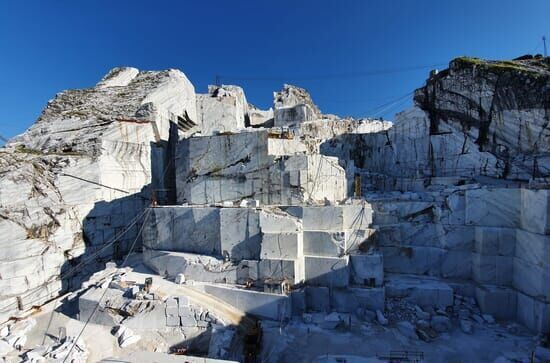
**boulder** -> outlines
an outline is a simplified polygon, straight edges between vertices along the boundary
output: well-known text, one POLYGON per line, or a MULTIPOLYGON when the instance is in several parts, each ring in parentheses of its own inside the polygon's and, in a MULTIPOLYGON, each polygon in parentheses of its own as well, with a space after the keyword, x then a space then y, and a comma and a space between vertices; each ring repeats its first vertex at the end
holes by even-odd
POLYGON ((430 325, 433 329, 440 333, 446 332, 450 330, 451 326, 451 322, 449 318, 445 316, 437 315, 431 317, 430 325))
POLYGON ((401 321, 397 323, 397 328, 401 334, 402 333, 405 336, 410 339, 418 339, 418 335, 417 335, 415 327, 409 322, 407 321, 401 321))

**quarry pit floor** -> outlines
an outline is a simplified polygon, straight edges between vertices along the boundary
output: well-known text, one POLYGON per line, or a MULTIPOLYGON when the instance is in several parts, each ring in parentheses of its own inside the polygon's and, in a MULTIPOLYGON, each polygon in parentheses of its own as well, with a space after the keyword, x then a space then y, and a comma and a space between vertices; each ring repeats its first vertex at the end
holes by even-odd
MULTIPOLYGON (((510 332, 510 322, 497 322, 493 324, 474 324, 473 334, 464 334, 456 324, 447 332, 428 342, 405 336, 392 324, 383 326, 375 322, 366 322, 353 318, 350 325, 344 328, 327 329, 313 323, 304 323, 302 317, 293 317, 289 322, 261 321, 263 333, 262 337, 260 362, 338 362, 337 357, 347 357, 347 362, 390 361, 390 357, 398 351, 417 355, 427 362, 529 362, 538 338, 522 327, 515 324, 515 330, 510 332)), ((188 330, 185 334, 177 329, 157 330, 152 323, 150 329, 138 330, 142 340, 126 348, 120 348, 112 332, 112 327, 90 323, 81 335, 89 352, 87 362, 95 362, 114 357, 120 358, 143 351, 168 352, 170 346, 192 338, 188 330)), ((74 308, 58 299, 49 303, 32 317, 38 322, 29 334, 23 351, 53 342, 61 328, 65 328, 67 336, 78 336, 85 323, 70 316, 74 308)), ((127 274, 127 280, 143 281, 147 277, 152 277, 154 290, 160 295, 187 295, 189 299, 214 311, 228 324, 242 324, 247 317, 237 309, 229 309, 214 298, 206 297, 189 286, 176 284, 148 271, 142 264, 135 259, 127 274)), ((12 354, 11 361, 15 362, 22 358, 12 354)), ((196 336, 201 334, 197 329, 196 336)))

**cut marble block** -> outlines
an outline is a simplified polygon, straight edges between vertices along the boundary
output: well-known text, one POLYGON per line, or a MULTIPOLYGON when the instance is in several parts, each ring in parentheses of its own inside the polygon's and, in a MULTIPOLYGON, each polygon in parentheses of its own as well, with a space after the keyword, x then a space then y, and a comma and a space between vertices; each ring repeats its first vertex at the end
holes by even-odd
POLYGON ((344 216, 343 208, 339 206, 326 206, 324 207, 302 207, 302 222, 304 231, 336 231, 343 230, 344 224, 343 222, 344 216))
POLYGON ((550 202, 549 204, 550 194, 549 190, 537 190, 521 189, 521 227, 526 230, 535 233, 546 234, 550 234, 550 202))
POLYGON ((373 252, 375 253, 363 254, 356 254, 350 255, 351 272, 352 282, 357 285, 376 286, 382 286, 384 278, 383 259, 381 252, 373 252))
POLYGON ((305 104, 300 104, 295 106, 276 108, 274 111, 274 125, 277 127, 291 126, 302 122, 314 120, 316 119, 318 115, 315 112, 309 105, 305 104))
POLYGON ((435 306, 443 308, 453 305, 453 289, 447 284, 440 280, 432 278, 410 275, 391 274, 386 276, 385 281, 385 291, 387 297, 391 297, 402 298, 424 307, 431 307, 435 306))
POLYGON ((260 252, 261 237, 259 219, 259 213, 255 209, 245 208, 220 208, 220 230, 221 250, 223 255, 228 255, 233 260, 239 261, 244 259, 259 260, 260 252))
POLYGON ((550 266, 545 266, 543 267, 526 262, 519 258, 513 258, 513 286, 520 291, 528 295, 546 300, 550 299, 550 266))
POLYGON ((203 204, 219 202, 226 200, 239 200, 246 196, 250 196, 254 187, 252 179, 247 181, 245 175, 254 175, 258 176, 266 171, 274 162, 273 157, 268 156, 267 142, 268 136, 267 130, 226 135, 196 137, 182 140, 178 143, 176 159, 176 185, 179 203, 203 204))
POLYGON ((296 268, 294 260, 272 259, 262 259, 258 264, 259 275, 259 279, 265 280, 270 279, 277 281, 281 281, 286 279, 292 282, 296 282, 296 268))
POLYGON ((505 189, 475 189, 466 191, 466 224, 500 227, 518 228, 520 225, 521 203, 521 189, 505 189))
POLYGON ((517 229, 516 238, 517 239, 515 256, 520 259, 528 263, 548 268, 550 265, 550 236, 525 231, 521 229, 517 229))
POLYGON ((302 316, 302 314, 306 312, 307 308, 306 301, 306 293, 305 289, 302 289, 298 290, 294 290, 290 292, 290 295, 292 307, 292 315, 295 316, 302 316))
POLYGON ((550 333, 550 303, 539 300, 519 292, 517 294, 517 319, 527 327, 535 332, 547 334, 550 333))
POLYGON ((475 296, 482 313, 489 314, 498 319, 505 319, 512 320, 516 318, 517 306, 517 292, 511 289, 492 285, 481 285, 476 287, 475 296))
POLYGON ((381 247, 384 260, 384 267, 386 271, 396 273, 415 274, 422 275, 441 276, 441 262, 446 251, 440 248, 426 247, 400 246, 402 247, 381 247))
POLYGON ((166 250, 186 252, 217 256, 221 256, 220 229, 220 217, 219 208, 209 207, 163 207, 159 208, 152 208, 144 230, 143 243, 144 246, 151 249, 166 250))
POLYGON ((372 288, 349 288, 353 296, 351 297, 358 302, 359 307, 368 309, 372 311, 380 310, 383 311, 385 302, 385 287, 376 287, 372 288))
POLYGON ((280 321, 291 317, 292 311, 290 297, 285 295, 274 294, 236 288, 205 284, 203 288, 206 293, 212 295, 221 300, 233 306, 241 311, 261 318, 280 321))
POLYGON ((268 146, 269 154, 275 156, 281 156, 299 154, 306 153, 307 149, 306 145, 298 139, 282 139, 268 138, 268 146))
POLYGON ((371 205, 365 202, 360 203, 362 204, 356 204, 342 205, 341 207, 343 210, 343 229, 350 230, 357 230, 368 229, 372 223, 373 215, 373 211, 371 205))
POLYGON ((472 253, 472 269, 474 281, 485 284, 492 284, 500 286, 511 286, 514 273, 514 258, 509 256, 502 256, 484 255, 477 253, 472 253))
POLYGON ((245 128, 245 115, 248 110, 248 105, 243 91, 241 87, 224 85, 220 87, 214 86, 209 86, 209 94, 199 94, 196 96, 197 104, 197 120, 201 128, 201 135, 212 135, 218 132, 234 132, 245 128))
POLYGON ((475 226, 475 251, 480 254, 486 255, 490 255, 513 256, 515 252, 516 240, 516 229, 508 228, 475 226))
POLYGON ((306 310, 309 311, 328 312, 330 309, 330 291, 328 287, 316 287, 308 286, 305 288, 306 296, 306 310))
POLYGON ((340 258, 328 257, 305 256, 304 261, 305 281, 308 285, 332 287, 344 287, 348 286, 350 277, 348 264, 349 260, 348 256, 340 258))
POLYGON ((401 235, 399 236, 400 240, 396 241, 395 245, 409 245, 427 247, 442 247, 444 239, 446 235, 446 231, 443 225, 435 223, 412 223, 402 222, 396 225, 401 226, 401 235))
POLYGON ((451 251, 472 251, 474 244, 474 226, 445 225, 440 223, 417 223, 403 222, 401 223, 376 226, 375 230, 372 236, 379 246, 401 246, 442 248, 451 251))
POLYGON ((474 249, 475 243, 475 227, 471 226, 451 225, 442 225, 443 229, 443 235, 440 241, 442 247, 449 250, 454 251, 465 251, 470 252, 474 249))
POLYGON ((332 310, 343 313, 355 313, 359 307, 373 311, 380 310, 384 311, 385 295, 385 291, 383 287, 361 288, 355 287, 357 288, 349 288, 345 289, 337 288, 331 290, 331 296, 330 301, 332 310))
POLYGON ((277 260, 281 259, 286 260, 293 260, 298 258, 299 250, 299 246, 302 246, 302 241, 303 235, 300 233, 264 233, 262 237, 260 259, 273 259, 277 260))
MULTIPOLYGON (((303 190, 303 200, 306 202, 312 202, 316 204, 323 203, 327 201, 340 202, 346 199, 347 195, 347 185, 346 172, 339 164, 338 158, 321 155, 313 154, 307 156, 307 181, 305 185, 301 179, 300 190, 303 190)), ((289 159, 301 157, 299 156, 290 156, 289 159)))
POLYGON ((441 277, 445 278, 454 279, 472 279, 472 256, 471 252, 467 251, 453 251, 445 251, 441 258, 441 277))
POLYGON ((376 246, 392 247, 397 246, 401 243, 402 239, 402 229, 400 224, 393 225, 375 226, 375 230, 371 238, 373 242, 376 246))
POLYGON ((364 230, 350 230, 346 231, 346 243, 345 250, 347 254, 357 253, 361 251, 368 250, 368 246, 372 246, 374 242, 373 237, 376 232, 376 229, 366 229, 364 230))
POLYGON ((260 226, 261 230, 264 234, 269 233, 295 233, 301 230, 301 225, 300 220, 290 214, 285 213, 277 210, 273 211, 263 210, 260 213, 260 226))
POLYGON ((150 249, 167 250, 227 257, 235 261, 246 259, 259 259, 261 239, 259 217, 259 212, 254 208, 228 208, 206 207, 197 206, 193 207, 174 206, 168 207, 152 208, 150 217, 145 224, 143 239, 143 245, 150 249))
POLYGON ((330 231, 303 231, 303 255, 332 257, 340 257, 346 249, 347 234, 342 231, 338 231, 334 232, 330 231))
POLYGON ((237 283, 241 284, 245 284, 249 280, 255 281, 259 279, 259 261, 251 260, 244 260, 239 263, 237 271, 237 283))
POLYGON ((82 321, 89 321, 96 324, 111 326, 115 326, 117 323, 113 315, 109 314, 106 307, 118 308, 122 308, 124 301, 124 291, 116 289, 109 289, 105 290, 97 287, 92 287, 85 292, 78 299, 78 318, 82 321))

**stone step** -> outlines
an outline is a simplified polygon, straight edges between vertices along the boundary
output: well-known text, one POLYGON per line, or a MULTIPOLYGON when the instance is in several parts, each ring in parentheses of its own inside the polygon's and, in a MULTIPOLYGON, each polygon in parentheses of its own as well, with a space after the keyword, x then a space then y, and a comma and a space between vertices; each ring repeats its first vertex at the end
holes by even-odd
POLYGON ((425 276, 398 274, 386 274, 385 279, 385 285, 386 297, 393 298, 403 298, 422 307, 436 307, 443 308, 453 305, 453 290, 449 284, 439 279, 425 276))

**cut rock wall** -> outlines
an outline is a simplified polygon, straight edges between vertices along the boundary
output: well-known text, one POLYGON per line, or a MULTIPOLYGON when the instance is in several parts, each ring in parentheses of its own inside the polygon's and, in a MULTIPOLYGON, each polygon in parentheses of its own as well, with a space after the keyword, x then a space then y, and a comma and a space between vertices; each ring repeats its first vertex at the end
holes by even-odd
POLYGON ((178 146, 176 161, 176 179, 179 203, 201 205, 228 202, 239 202, 244 199, 258 199, 260 203, 270 205, 301 204, 307 202, 322 203, 326 200, 333 201, 343 201, 347 195, 347 182, 344 168, 340 167, 336 158, 319 155, 297 154, 297 150, 290 144, 282 150, 281 143, 270 143, 268 131, 256 131, 236 134, 184 139, 178 146), (280 155, 289 151, 292 155, 280 155))
POLYGON ((372 202, 373 207, 374 239, 383 254, 385 272, 390 275, 390 295, 396 292, 395 285, 401 283, 395 274, 414 276, 429 276, 446 282, 462 294, 475 296, 483 311, 502 319, 517 319, 532 330, 545 332, 550 329, 550 291, 544 283, 549 276, 550 269, 543 260, 550 241, 543 222, 547 220, 548 192, 540 190, 501 188, 478 188, 451 194, 444 199, 431 199, 428 194, 422 195, 425 201, 391 200, 372 202), (534 220, 525 217, 533 215, 536 210, 539 216, 534 220), (541 233, 531 232, 527 229, 534 230, 541 233))

